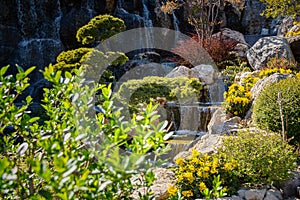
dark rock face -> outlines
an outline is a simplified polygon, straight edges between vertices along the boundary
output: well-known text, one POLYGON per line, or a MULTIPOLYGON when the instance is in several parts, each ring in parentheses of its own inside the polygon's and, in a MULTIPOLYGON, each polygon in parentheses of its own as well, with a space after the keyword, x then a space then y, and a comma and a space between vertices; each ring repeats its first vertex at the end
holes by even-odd
POLYGON ((290 45, 292 51, 294 55, 296 61, 299 62, 300 62, 300 36, 297 36, 288 38, 287 39, 290 45))
POLYGON ((260 34, 262 30, 262 28, 269 28, 272 21, 263 16, 261 16, 261 14, 263 11, 265 7, 264 3, 263 3, 258 0, 246 0, 245 3, 245 7, 244 11, 242 15, 242 24, 244 31, 245 29, 245 34, 260 34))

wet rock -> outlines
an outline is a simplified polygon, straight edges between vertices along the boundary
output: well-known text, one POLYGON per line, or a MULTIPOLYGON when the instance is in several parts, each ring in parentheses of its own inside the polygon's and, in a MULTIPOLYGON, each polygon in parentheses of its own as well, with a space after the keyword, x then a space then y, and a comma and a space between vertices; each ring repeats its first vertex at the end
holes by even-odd
POLYGON ((255 70, 256 70, 260 69, 266 65, 270 58, 273 58, 277 56, 285 58, 291 61, 295 60, 289 44, 287 40, 284 38, 274 36, 270 37, 265 37, 260 39, 247 51, 246 55, 249 63, 251 67, 255 70))
POLYGON ((130 13, 124 9, 122 8, 117 8, 115 12, 116 17, 118 17, 124 20, 125 24, 127 29, 130 29, 142 27, 144 26, 144 18, 139 15, 134 13, 130 13))
POLYGON ((61 20, 60 37, 62 42, 67 49, 73 49, 79 47, 79 42, 77 42, 76 35, 78 29, 89 22, 89 20, 96 14, 92 14, 89 9, 83 8, 75 8, 73 7, 69 10, 64 10, 64 14, 61 20))

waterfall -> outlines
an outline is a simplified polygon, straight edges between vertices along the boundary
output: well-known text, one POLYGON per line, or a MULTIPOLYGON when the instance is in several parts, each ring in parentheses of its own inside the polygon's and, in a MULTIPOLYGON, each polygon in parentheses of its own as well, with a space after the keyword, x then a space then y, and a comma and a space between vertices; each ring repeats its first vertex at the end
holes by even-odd
POLYGON ((94 9, 95 5, 94 0, 87 0, 86 3, 87 4, 83 6, 86 7, 90 16, 90 18, 93 18, 94 16, 94 9))
POLYGON ((31 75, 31 81, 34 82, 42 78, 42 75, 38 71, 46 66, 50 63, 54 62, 56 57, 64 48, 60 39, 60 27, 62 16, 63 16, 61 8, 60 0, 52 1, 54 2, 49 1, 41 0, 43 1, 27 0, 29 1, 16 0, 17 6, 17 11, 18 23, 21 34, 21 41, 19 41, 17 48, 14 53, 13 61, 26 69, 31 66, 37 66, 37 70, 31 75))
POLYGON ((60 39, 60 29, 61 25, 60 25, 63 13, 62 12, 61 7, 60 0, 57 0, 57 9, 58 7, 57 12, 58 13, 56 18, 55 19, 56 36, 57 39, 60 39))
POLYGON ((25 28, 24 15, 22 9, 21 0, 17 0, 17 11, 18 23, 20 27, 21 34, 22 40, 25 36, 25 28))
POLYGON ((150 28, 150 30, 146 36, 146 48, 151 47, 154 42, 153 34, 152 27, 153 29, 153 24, 151 19, 150 16, 150 12, 148 8, 146 0, 142 0, 143 7, 143 11, 142 15, 144 20, 144 26, 148 28, 150 28))
POLYGON ((176 32, 175 31, 174 45, 176 45, 178 41, 179 37, 180 30, 179 26, 179 22, 176 16, 174 10, 172 13, 173 21, 173 25, 174 29, 176 32))

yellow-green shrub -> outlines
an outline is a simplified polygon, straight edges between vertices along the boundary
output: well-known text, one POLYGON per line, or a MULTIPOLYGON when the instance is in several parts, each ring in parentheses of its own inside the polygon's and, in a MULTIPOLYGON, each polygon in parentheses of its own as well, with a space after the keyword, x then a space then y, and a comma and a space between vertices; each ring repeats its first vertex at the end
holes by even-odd
POLYGON ((227 159, 236 159, 238 167, 235 171, 238 176, 240 181, 251 185, 256 184, 271 184, 282 181, 288 178, 290 170, 293 170, 295 166, 296 157, 293 151, 293 147, 287 143, 282 141, 280 134, 273 133, 269 133, 262 131, 253 132, 247 131, 241 131, 235 136, 227 136, 224 138, 222 147, 218 150, 219 154, 223 156, 227 159))
POLYGON ((124 21, 122 19, 114 17, 110 15, 106 14, 107 15, 101 15, 97 16, 90 20, 90 22, 82 27, 77 31, 77 33, 76 37, 78 41, 79 42, 83 44, 88 44, 92 43, 96 41, 101 41, 106 39, 125 30, 126 28, 124 21))
POLYGON ((259 95, 253 108, 253 119, 256 125, 261 128, 267 130, 278 132, 282 132, 282 121, 278 102, 282 102, 282 114, 284 125, 285 132, 287 133, 288 138, 294 137, 292 141, 299 142, 300 138, 300 80, 299 78, 287 78, 289 79, 282 80, 276 83, 271 84, 265 87, 259 95))
POLYGON ((225 162, 216 155, 210 156, 206 154, 201 154, 196 150, 192 150, 192 155, 185 159, 181 158, 177 158, 175 162, 178 166, 174 169, 177 178, 176 185, 170 185, 168 189, 171 198, 182 196, 186 199, 202 198, 204 197, 208 199, 221 197, 226 195, 226 192, 233 188, 230 186, 237 181, 233 179, 233 172, 237 167, 237 161, 234 159, 229 160, 229 159, 225 162))
POLYGON ((188 99, 194 97, 199 97, 200 91, 202 88, 202 84, 198 79, 192 78, 190 79, 186 77, 181 77, 171 78, 150 76, 139 80, 133 79, 123 83, 118 91, 115 96, 117 101, 121 103, 125 107, 129 106, 130 112, 137 112, 138 104, 143 103, 149 103, 151 99, 155 99, 158 97, 165 97, 167 101, 175 101, 181 99, 188 99), (130 94, 130 99, 127 99, 128 94, 130 94))

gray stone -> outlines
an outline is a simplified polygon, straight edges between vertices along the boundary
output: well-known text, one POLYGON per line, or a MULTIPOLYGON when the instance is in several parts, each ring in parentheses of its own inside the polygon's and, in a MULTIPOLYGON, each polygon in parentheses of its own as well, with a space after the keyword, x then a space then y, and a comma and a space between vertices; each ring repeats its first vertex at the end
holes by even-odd
POLYGON ((273 189, 269 189, 271 190, 268 190, 265 196, 264 200, 283 200, 283 198, 280 191, 273 189))
POLYGON ((239 43, 235 46, 234 51, 237 52, 238 56, 242 58, 246 58, 246 53, 249 49, 250 48, 248 44, 240 43, 239 43))
POLYGON ((251 91, 252 95, 252 99, 254 100, 258 97, 259 93, 263 90, 266 85, 277 82, 284 79, 289 78, 294 76, 290 74, 282 74, 276 73, 274 74, 273 74, 260 80, 252 87, 251 91))
POLYGON ((235 117, 227 120, 226 117, 226 113, 222 108, 218 108, 214 113, 208 125, 208 130, 209 134, 229 134, 233 132, 235 132, 239 129, 240 125, 239 123, 241 119, 239 117, 235 117))
POLYGON ((246 55, 249 63, 251 67, 255 70, 261 69, 261 68, 265 66, 270 59, 275 57, 278 56, 282 58, 285 58, 291 61, 295 61, 295 59, 291 50, 290 46, 288 42, 285 38, 277 37, 278 36, 273 36, 271 37, 265 37, 260 39, 247 51, 246 55))
POLYGON ((300 177, 299 172, 293 172, 288 180, 285 181, 281 184, 279 186, 281 189, 283 193, 283 198, 286 199, 293 197, 299 197, 298 190, 297 192, 297 187, 300 186, 300 177))
POLYGON ((295 21, 299 21, 300 19, 300 17, 294 18, 292 16, 288 16, 288 17, 283 18, 277 34, 277 36, 284 37, 285 37, 286 33, 290 31, 290 30, 293 26, 293 22, 295 21))
POLYGON ((230 28, 225 28, 221 30, 221 31, 217 33, 212 35, 212 37, 218 38, 223 37, 224 37, 226 41, 227 37, 228 39, 232 39, 238 42, 243 44, 247 44, 246 42, 243 34, 237 31, 229 29, 230 28))
POLYGON ((177 66, 179 67, 175 67, 169 74, 168 73, 166 77, 170 78, 179 77, 184 77, 195 78, 197 77, 196 74, 187 67, 183 66, 177 66))
POLYGON ((215 152, 217 148, 221 146, 222 144, 222 142, 223 136, 217 135, 216 135, 209 134, 205 135, 191 148, 188 150, 190 151, 194 149, 202 153, 207 153, 209 154, 215 152))
POLYGON ((241 189, 237 192, 239 197, 243 199, 245 198, 245 194, 247 190, 243 189, 241 189))
POLYGON ((262 190, 254 189, 253 190, 249 190, 245 191, 245 200, 263 200, 266 193, 266 189, 260 189, 262 190))
POLYGON ((198 65, 191 69, 192 73, 194 73, 196 76, 198 78, 203 82, 206 84, 213 84, 217 76, 215 68, 211 65, 207 65, 201 64, 202 65, 198 65))

